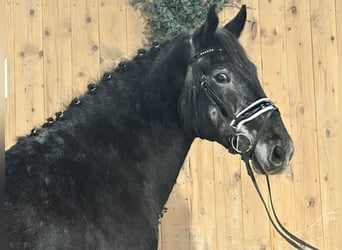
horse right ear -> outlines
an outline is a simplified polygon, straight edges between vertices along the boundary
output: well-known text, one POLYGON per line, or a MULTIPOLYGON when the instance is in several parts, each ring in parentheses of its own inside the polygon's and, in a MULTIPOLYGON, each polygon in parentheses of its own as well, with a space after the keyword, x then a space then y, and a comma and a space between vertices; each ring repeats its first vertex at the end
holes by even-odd
POLYGON ((236 16, 228 23, 223 27, 228 30, 232 33, 233 33, 238 39, 240 35, 242 30, 243 30, 246 20, 246 5, 242 5, 240 10, 236 16))
POLYGON ((218 16, 216 12, 216 4, 213 4, 209 9, 205 23, 203 24, 199 30, 194 36, 195 40, 199 39, 199 42, 202 47, 206 48, 209 44, 210 40, 211 41, 218 26, 219 21, 218 16))

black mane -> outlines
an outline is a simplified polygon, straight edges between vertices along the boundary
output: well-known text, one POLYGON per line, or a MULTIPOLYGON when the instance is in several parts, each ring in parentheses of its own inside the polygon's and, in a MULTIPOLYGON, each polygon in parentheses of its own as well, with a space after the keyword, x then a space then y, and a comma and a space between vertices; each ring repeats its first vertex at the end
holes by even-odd
MULTIPOLYGON (((28 137, 37 136, 41 134, 45 135, 49 131, 55 131, 62 126, 71 127, 76 123, 82 127, 83 123, 87 128, 89 125, 89 117, 93 117, 93 121, 98 121, 94 129, 93 133, 97 133, 103 125, 103 119, 118 117, 122 118, 129 114, 131 120, 133 113, 140 119, 159 120, 167 119, 165 111, 169 117, 170 108, 176 112, 175 99, 179 94, 180 86, 171 87, 166 85, 173 81, 177 83, 179 76, 178 68, 187 68, 184 64, 184 58, 178 58, 174 55, 183 55, 188 58, 188 51, 180 52, 176 50, 184 50, 183 44, 188 35, 181 34, 165 41, 161 44, 155 41, 150 49, 139 49, 136 56, 129 60, 122 61, 114 68, 110 71, 104 73, 99 81, 88 84, 88 91, 82 95, 72 100, 70 104, 62 111, 56 113, 56 117, 50 118, 39 128, 33 128, 30 135, 18 138, 18 143, 27 140, 28 137), (162 61, 170 60, 175 67, 171 68, 162 61), (111 113, 114 117, 107 117, 111 113), (59 119, 60 114, 64 117, 59 119), (173 69, 176 73, 172 72, 173 69)), ((164 120, 166 126, 168 121, 164 120)))

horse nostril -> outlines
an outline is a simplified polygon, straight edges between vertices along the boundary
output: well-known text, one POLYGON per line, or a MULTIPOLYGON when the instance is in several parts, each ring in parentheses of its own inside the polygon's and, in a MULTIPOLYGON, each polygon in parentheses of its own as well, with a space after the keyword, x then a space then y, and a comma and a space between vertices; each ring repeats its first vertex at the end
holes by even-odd
POLYGON ((283 149, 279 146, 275 146, 272 152, 270 161, 271 161, 272 164, 277 165, 281 165, 283 162, 285 157, 285 153, 283 149))

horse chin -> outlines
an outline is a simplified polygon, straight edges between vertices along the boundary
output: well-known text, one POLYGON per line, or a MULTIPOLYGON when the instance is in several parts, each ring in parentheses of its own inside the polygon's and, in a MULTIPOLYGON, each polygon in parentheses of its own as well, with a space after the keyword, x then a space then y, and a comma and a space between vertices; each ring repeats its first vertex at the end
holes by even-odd
POLYGON ((266 175, 272 175, 281 174, 284 170, 284 168, 282 167, 276 167, 272 168, 265 166, 264 165, 264 164, 259 162, 256 156, 254 155, 251 160, 252 160, 252 165, 254 170, 257 174, 266 175))
POLYGON ((256 158, 257 157, 253 157, 252 160, 252 166, 254 171, 258 174, 265 174, 265 171, 259 162, 256 158))

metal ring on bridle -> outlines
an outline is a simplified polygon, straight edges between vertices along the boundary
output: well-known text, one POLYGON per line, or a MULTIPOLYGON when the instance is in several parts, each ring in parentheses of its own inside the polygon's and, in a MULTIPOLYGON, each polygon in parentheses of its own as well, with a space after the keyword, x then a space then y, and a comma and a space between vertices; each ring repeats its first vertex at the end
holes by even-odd
POLYGON ((249 152, 252 148, 252 141, 250 137, 245 134, 241 133, 238 133, 231 138, 230 142, 232 147, 235 151, 236 153, 241 154, 249 152), (246 149, 242 148, 240 148, 239 141, 239 137, 246 138, 247 138, 248 142, 248 147, 247 145, 246 149))

